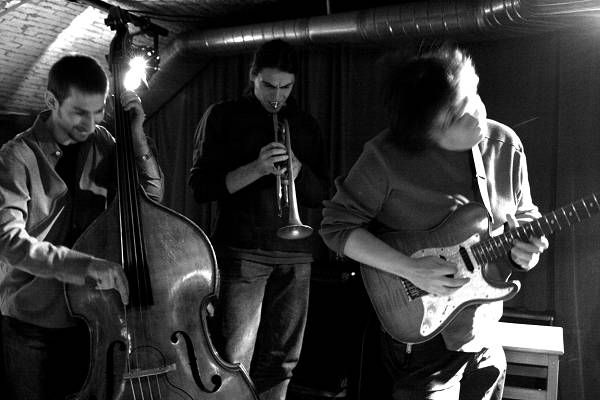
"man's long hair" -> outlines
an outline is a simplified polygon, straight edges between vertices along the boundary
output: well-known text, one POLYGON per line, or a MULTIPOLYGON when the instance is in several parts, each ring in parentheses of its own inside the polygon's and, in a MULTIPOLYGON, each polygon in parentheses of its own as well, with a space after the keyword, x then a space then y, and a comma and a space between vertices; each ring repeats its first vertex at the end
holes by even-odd
POLYGON ((393 139, 401 148, 414 152, 424 150, 432 144, 431 133, 434 120, 444 108, 450 105, 457 95, 458 85, 461 71, 467 66, 473 67, 471 59, 463 50, 448 46, 444 46, 436 50, 406 60, 394 55, 385 60, 383 94, 385 107, 389 118, 389 128, 393 139))
POLYGON ((249 75, 251 81, 263 68, 270 68, 277 69, 281 71, 297 75, 298 71, 298 63, 297 56, 292 46, 288 43, 280 39, 276 39, 265 43, 255 52, 250 68, 249 75))
POLYGON ((61 104, 64 99, 68 97, 71 89, 75 88, 85 93, 92 94, 101 94, 106 95, 108 90, 108 79, 106 74, 101 66, 94 58, 84 55, 75 54, 62 57, 51 67, 48 78, 47 88, 57 99, 61 104))

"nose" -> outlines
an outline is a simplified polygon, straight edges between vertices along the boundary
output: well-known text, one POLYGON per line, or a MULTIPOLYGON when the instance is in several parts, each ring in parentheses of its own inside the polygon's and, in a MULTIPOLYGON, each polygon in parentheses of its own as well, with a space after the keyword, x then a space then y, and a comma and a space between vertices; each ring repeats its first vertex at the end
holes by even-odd
POLYGON ((471 115, 475 118, 478 118, 486 115, 485 105, 483 103, 480 97, 478 95, 477 97, 471 100, 465 112, 471 115))
POLYGON ((82 117, 82 126, 84 127, 86 132, 90 132, 94 130, 95 126, 95 120, 93 116, 87 114, 82 117))
POLYGON ((479 111, 475 109, 465 112, 464 117, 468 119, 473 119, 477 120, 479 116, 479 111))
POLYGON ((275 91, 275 97, 277 101, 281 101, 284 100, 285 95, 283 89, 279 88, 278 87, 275 91))
POLYGON ((471 110, 473 111, 468 111, 463 114, 461 118, 462 122, 467 124, 468 125, 477 125, 479 121, 479 112, 475 110, 471 110))

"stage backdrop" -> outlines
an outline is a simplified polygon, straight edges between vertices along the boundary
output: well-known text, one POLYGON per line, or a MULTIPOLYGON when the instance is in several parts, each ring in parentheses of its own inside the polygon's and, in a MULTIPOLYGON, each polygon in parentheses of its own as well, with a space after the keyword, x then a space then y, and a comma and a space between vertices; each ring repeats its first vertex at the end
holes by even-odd
MULTIPOLYGON (((513 127, 522 139, 528 159, 533 196, 543 213, 600 189, 600 29, 583 32, 567 31, 537 36, 462 43, 472 54, 480 76, 480 91, 490 117, 513 127)), ((555 324, 564 327, 565 353, 560 362, 560 399, 600 399, 600 341, 598 333, 600 329, 600 220, 599 216, 550 237, 551 248, 543 255, 539 266, 529 273, 516 275, 523 283, 522 292, 508 305, 554 314, 555 324)), ((402 43, 393 48, 387 45, 365 47, 351 46, 314 46, 300 48, 301 70, 295 93, 303 107, 316 117, 322 128, 331 158, 331 177, 346 173, 361 151, 363 143, 386 126, 380 96, 376 60, 385 53, 396 50, 411 54, 420 43, 402 43)), ((200 117, 211 103, 236 97, 243 92, 248 82, 249 53, 232 56, 198 59, 205 67, 192 81, 147 121, 147 129, 158 142, 160 161, 167 179, 166 205, 188 216, 209 233, 211 229, 211 206, 195 204, 187 184, 187 175, 191 165, 193 135, 200 117)), ((319 265, 326 265, 331 255, 323 246, 318 251, 319 265)))

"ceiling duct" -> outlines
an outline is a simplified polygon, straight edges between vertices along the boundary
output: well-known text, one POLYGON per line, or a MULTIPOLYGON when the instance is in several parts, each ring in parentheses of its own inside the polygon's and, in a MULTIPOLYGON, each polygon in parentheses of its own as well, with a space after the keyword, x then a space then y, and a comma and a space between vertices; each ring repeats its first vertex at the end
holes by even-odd
POLYGON ((150 83, 151 89, 144 96, 145 106, 150 114, 172 96, 197 73, 202 65, 201 58, 210 55, 246 51, 274 38, 281 38, 295 44, 318 43, 378 43, 404 39, 447 37, 467 39, 493 38, 548 31, 567 26, 584 18, 600 16, 600 0, 585 0, 570 2, 555 0, 451 0, 406 3, 393 6, 307 18, 202 31, 193 31, 178 35, 161 53, 161 70, 154 75, 150 83))

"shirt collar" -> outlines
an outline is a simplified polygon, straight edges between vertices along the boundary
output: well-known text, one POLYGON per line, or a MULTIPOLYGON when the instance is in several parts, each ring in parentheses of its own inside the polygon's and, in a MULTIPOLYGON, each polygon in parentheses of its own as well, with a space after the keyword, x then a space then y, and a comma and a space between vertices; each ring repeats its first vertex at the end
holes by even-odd
POLYGON ((47 126, 46 123, 51 113, 50 109, 40 113, 33 124, 32 129, 33 136, 39 147, 49 160, 52 160, 54 164, 59 160, 63 153, 53 134, 47 126))

